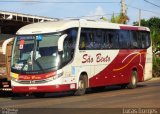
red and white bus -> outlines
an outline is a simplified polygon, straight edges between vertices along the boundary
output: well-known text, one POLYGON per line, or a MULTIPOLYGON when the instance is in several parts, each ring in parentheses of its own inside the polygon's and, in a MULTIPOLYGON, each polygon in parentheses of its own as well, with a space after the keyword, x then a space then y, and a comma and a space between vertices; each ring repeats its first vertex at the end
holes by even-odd
POLYGON ((74 90, 76 95, 84 95, 86 88, 103 87, 109 85, 119 85, 130 88, 135 88, 138 82, 146 81, 152 78, 152 50, 150 36, 150 30, 145 27, 132 26, 120 24, 116 24, 105 22, 96 21, 80 20, 62 20, 64 21, 50 22, 38 23, 27 25, 18 30, 17 35, 14 42, 12 55, 11 68, 12 88, 13 92, 18 93, 34 93, 37 97, 49 92, 57 92, 74 90))

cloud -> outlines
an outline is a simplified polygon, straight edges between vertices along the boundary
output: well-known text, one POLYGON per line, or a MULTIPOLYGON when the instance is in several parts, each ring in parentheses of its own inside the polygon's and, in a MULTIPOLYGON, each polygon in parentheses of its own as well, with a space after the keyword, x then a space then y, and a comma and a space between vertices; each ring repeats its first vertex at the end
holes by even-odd
POLYGON ((106 18, 105 14, 106 14, 104 10, 101 6, 97 6, 99 7, 96 7, 95 11, 92 11, 88 14, 90 15, 88 15, 84 18, 89 19, 96 20, 100 20, 101 17, 105 17, 106 18))

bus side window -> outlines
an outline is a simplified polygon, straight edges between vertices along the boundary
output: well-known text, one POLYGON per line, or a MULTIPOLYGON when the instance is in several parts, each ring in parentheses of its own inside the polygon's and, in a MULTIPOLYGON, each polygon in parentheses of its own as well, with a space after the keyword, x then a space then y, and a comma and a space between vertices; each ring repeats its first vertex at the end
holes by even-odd
POLYGON ((145 35, 142 31, 140 34, 141 42, 142 40, 141 44, 142 42, 142 48, 146 48, 146 42, 145 35))
POLYGON ((119 48, 118 37, 118 35, 116 31, 111 31, 113 32, 109 32, 108 35, 108 40, 107 44, 108 42, 107 47, 110 49, 115 49, 119 48))
POLYGON ((93 30, 92 32, 88 32, 88 38, 87 36, 88 41, 86 42, 89 42, 85 45, 87 45, 87 49, 89 49, 90 50, 95 48, 95 36, 93 30))
POLYGON ((102 49, 108 49, 108 44, 107 46, 108 42, 108 35, 105 31, 104 34, 102 42, 102 49))
POLYGON ((64 44, 63 55, 63 60, 66 62, 70 60, 71 58, 70 54, 71 56, 71 50, 68 48, 70 48, 70 44, 69 43, 70 37, 66 36, 68 37, 64 40, 64 44))
POLYGON ((65 38, 63 45, 64 45, 63 54, 63 63, 67 63, 71 60, 72 60, 75 49, 76 41, 77 34, 77 30, 75 29, 70 29, 66 31, 68 36, 65 38))
POLYGON ((136 49, 140 49, 142 47, 141 44, 141 40, 139 36, 138 31, 131 31, 131 48, 136 49))
POLYGON ((108 43, 107 41, 108 44, 107 45, 109 49, 112 48, 113 48, 113 43, 112 38, 113 40, 113 36, 110 32, 108 35, 108 43))
POLYGON ((91 30, 90 29, 82 28, 80 37, 79 48, 81 50, 89 50, 93 49, 94 45, 93 47, 94 44, 90 44, 92 43, 90 42, 94 40, 93 36, 91 40, 91 34, 90 36, 91 30))
POLYGON ((95 42, 94 48, 97 49, 101 49, 102 48, 102 44, 103 32, 101 29, 96 29, 95 34, 96 32, 95 39, 94 44, 95 42))
POLYGON ((145 32, 146 44, 146 48, 147 48, 151 45, 150 42, 150 36, 149 32, 145 32))
POLYGON ((122 49, 126 49, 130 48, 130 42, 129 31, 125 30, 119 30, 119 38, 120 48, 122 49))
POLYGON ((150 45, 150 41, 149 34, 146 32, 140 32, 140 36, 142 43, 142 48, 148 48, 150 45))
POLYGON ((106 30, 108 29, 104 30, 104 33, 102 33, 103 35, 101 39, 104 39, 101 41, 102 47, 102 49, 117 49, 119 47, 118 40, 118 35, 116 31, 117 30, 106 30))
POLYGON ((81 50, 85 50, 86 48, 86 33, 81 33, 80 40, 79 49, 81 50))

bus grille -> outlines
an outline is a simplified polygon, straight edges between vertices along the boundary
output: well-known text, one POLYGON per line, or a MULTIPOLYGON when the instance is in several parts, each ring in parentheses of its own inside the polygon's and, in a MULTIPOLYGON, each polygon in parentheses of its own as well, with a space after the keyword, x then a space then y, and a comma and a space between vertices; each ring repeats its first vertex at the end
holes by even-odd
POLYGON ((35 80, 31 81, 18 81, 18 83, 23 84, 42 84, 47 82, 49 81, 43 80, 35 80))

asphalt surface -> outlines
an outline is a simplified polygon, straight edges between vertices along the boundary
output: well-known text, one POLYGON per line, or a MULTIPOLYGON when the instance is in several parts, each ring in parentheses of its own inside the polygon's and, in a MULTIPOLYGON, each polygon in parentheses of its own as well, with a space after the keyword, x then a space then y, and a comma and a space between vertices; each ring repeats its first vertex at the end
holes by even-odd
POLYGON ((130 113, 134 114, 134 113, 129 111, 136 111, 135 113, 138 114, 160 114, 160 78, 156 78, 146 82, 138 83, 138 87, 135 89, 122 89, 118 86, 115 86, 107 87, 103 90, 97 92, 89 90, 87 92, 84 96, 74 96, 73 97, 72 92, 54 93, 46 94, 47 95, 43 98, 36 98, 33 96, 14 96, 9 93, 0 93, 0 106, 1 110, 0 113, 7 114, 2 111, 7 110, 17 112, 25 114, 26 113, 31 113, 28 111, 39 112, 36 114, 44 113, 57 112, 53 114, 55 114, 68 113, 66 114, 73 112, 71 113, 77 114, 85 113, 100 114, 98 113, 112 114, 106 112, 111 112, 117 114, 117 112, 125 114, 130 114, 130 113), (155 113, 150 113, 149 111, 153 111, 155 113))

